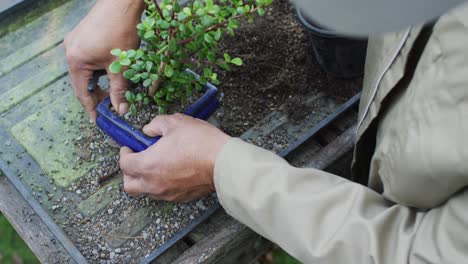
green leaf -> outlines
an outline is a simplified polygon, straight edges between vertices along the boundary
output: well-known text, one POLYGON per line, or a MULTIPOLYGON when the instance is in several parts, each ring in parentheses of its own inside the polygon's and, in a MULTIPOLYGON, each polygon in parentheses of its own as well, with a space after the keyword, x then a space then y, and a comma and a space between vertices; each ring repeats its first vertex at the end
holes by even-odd
POLYGON ((154 31, 150 30, 148 32, 147 30, 143 37, 146 39, 149 39, 155 36, 155 35, 154 31))
POLYGON ((212 44, 214 41, 214 40, 211 35, 207 33, 207 34, 204 35, 204 38, 205 42, 210 43, 208 44, 212 44))
POLYGON ((151 72, 151 70, 153 66, 153 62, 151 61, 146 61, 146 70, 147 72, 151 72))
POLYGON ((120 73, 121 69, 122 71, 122 66, 120 62, 121 61, 114 61, 109 67, 110 72, 116 74, 120 73))
POLYGON ((151 80, 155 81, 159 79, 159 75, 157 74, 150 74, 150 76, 151 80))
POLYGON ((147 97, 146 96, 143 100, 143 104, 146 105, 148 105, 150 101, 151 100, 147 97))
POLYGON ((147 79, 143 82, 143 86, 145 87, 149 87, 152 83, 152 80, 151 79, 147 79))
POLYGON ((126 51, 122 51, 120 55, 119 54, 119 59, 122 59, 120 60, 127 58, 127 52, 126 51))
POLYGON ((183 10, 184 13, 190 16, 192 15, 191 9, 187 7, 184 7, 183 10))
POLYGON ((135 71, 133 69, 129 69, 129 70, 124 71, 123 75, 126 79, 130 79, 129 80, 133 78, 135 74, 135 71))
POLYGON ((179 12, 181 13, 178 13, 177 18, 179 21, 182 21, 189 17, 189 15, 183 12, 179 12))
POLYGON ((136 51, 132 49, 127 51, 127 56, 128 58, 132 58, 136 55, 136 51))
POLYGON ((158 91, 155 95, 155 97, 159 99, 159 98, 163 98, 165 96, 165 92, 162 90, 158 91))
POLYGON ((200 84, 202 85, 206 85, 207 81, 205 77, 204 76, 200 76, 199 81, 200 84))
POLYGON ((144 51, 140 49, 139 48, 136 52, 135 59, 138 60, 144 55, 144 51))
POLYGON ((136 101, 140 102, 143 101, 144 96, 143 93, 139 92, 141 93, 138 93, 136 97, 136 101))
POLYGON ((212 7, 209 11, 209 14, 214 14, 212 15, 217 14, 221 11, 221 9, 219 5, 214 5, 213 8, 212 7))
POLYGON ((265 14, 265 10, 262 8, 258 8, 258 10, 257 11, 260 16, 264 16, 265 14))
POLYGON ((201 91, 203 90, 203 88, 201 84, 199 83, 195 83, 195 86, 196 90, 201 91))
POLYGON ((135 104, 131 104, 130 107, 130 112, 132 116, 135 116, 137 112, 137 110, 135 104))
POLYGON ((135 95, 130 91, 126 91, 125 96, 126 100, 131 104, 133 103, 135 99, 135 95))
POLYGON ((216 60, 216 56, 214 52, 208 52, 207 57, 207 58, 210 63, 214 63, 216 60))
POLYGON ((203 76, 206 78, 210 78, 212 74, 212 70, 209 68, 204 68, 204 71, 203 76))
POLYGON ((169 78, 173 76, 174 72, 173 68, 169 65, 166 65, 164 72, 165 76, 169 78))
POLYGON ((241 66, 243 63, 243 62, 241 58, 236 58, 232 59, 231 63, 237 66, 241 66))
POLYGON ((161 21, 160 26, 162 29, 168 29, 170 27, 170 23, 167 21, 161 21))
POLYGON ((135 75, 134 77, 130 79, 132 82, 136 84, 140 82, 141 78, 141 75, 135 75))
POLYGON ((124 66, 129 66, 131 64, 131 60, 129 58, 125 58, 120 60, 120 64, 124 66))
POLYGON ((229 54, 225 53, 224 52, 224 57, 226 62, 231 62, 231 58, 229 54))
POLYGON ((163 9, 162 12, 164 17, 166 17, 166 18, 170 16, 170 11, 167 9, 163 9))
POLYGON ((146 23, 145 25, 148 29, 152 29, 154 26, 156 22, 156 20, 155 19, 151 17, 147 17, 144 22, 146 23))
POLYGON ((218 29, 215 34, 214 37, 215 40, 218 41, 219 41, 222 35, 222 30, 220 29, 218 29))
POLYGON ((111 52, 112 55, 116 56, 120 56, 120 55, 122 51, 119 49, 112 49, 111 52))
POLYGON ((166 112, 165 108, 161 106, 159 106, 158 109, 159 114, 165 114, 166 112))
POLYGON ((171 39, 171 41, 169 43, 169 51, 173 53, 174 52, 177 50, 177 44, 176 39, 171 39))
POLYGON ((188 87, 186 89, 186 93, 185 93, 187 97, 189 97, 193 95, 193 91, 192 88, 188 87))
POLYGON ((184 24, 180 24, 179 27, 179 31, 184 32, 187 28, 188 27, 184 24))
POLYGON ((237 10, 238 13, 242 15, 246 13, 245 9, 242 7, 238 7, 237 10))

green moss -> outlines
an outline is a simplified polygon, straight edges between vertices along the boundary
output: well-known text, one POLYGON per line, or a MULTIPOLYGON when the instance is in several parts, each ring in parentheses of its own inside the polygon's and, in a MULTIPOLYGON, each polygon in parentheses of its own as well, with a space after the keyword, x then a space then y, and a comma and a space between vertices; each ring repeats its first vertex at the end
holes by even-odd
POLYGON ((8 264, 15 263, 14 259, 21 259, 25 263, 40 263, 30 250, 26 244, 16 232, 4 216, 0 214, 0 263, 8 264))
POLYGON ((18 29, 40 17, 43 14, 63 4, 69 0, 46 0, 44 1, 33 1, 23 10, 18 11, 5 17, 0 20, 0 37, 2 37, 10 32, 16 31, 18 29))

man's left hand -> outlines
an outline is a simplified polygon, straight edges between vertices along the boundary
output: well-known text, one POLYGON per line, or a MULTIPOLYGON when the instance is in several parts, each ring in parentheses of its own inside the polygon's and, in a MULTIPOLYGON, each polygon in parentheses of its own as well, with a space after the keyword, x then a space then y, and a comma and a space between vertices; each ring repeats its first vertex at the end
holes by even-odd
POLYGON ((141 153, 133 153, 128 147, 123 147, 120 152, 120 167, 124 175, 124 190, 131 195, 138 195, 145 194, 154 199, 184 202, 193 200, 214 191, 214 167, 217 156, 230 137, 212 125, 204 121, 180 114, 173 115, 159 115, 143 128, 143 132, 150 136, 163 136, 158 142, 141 153))

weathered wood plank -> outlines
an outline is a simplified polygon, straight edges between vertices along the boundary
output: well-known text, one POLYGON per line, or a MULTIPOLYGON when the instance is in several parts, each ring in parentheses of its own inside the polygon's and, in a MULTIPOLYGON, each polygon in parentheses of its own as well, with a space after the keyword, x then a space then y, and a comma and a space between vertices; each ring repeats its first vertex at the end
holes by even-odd
MULTIPOLYGON (((271 244, 270 242, 229 216, 222 210, 214 215, 210 221, 209 233, 205 234, 201 240, 188 250, 181 255, 174 263, 190 264, 199 263, 247 263, 246 259, 250 260, 265 251, 271 244)), ((208 231, 206 225, 199 227, 198 232, 202 230, 208 231)))
MULTIPOLYGON (((202 225, 193 231, 189 236, 198 242, 178 258, 174 263, 202 263, 206 264, 217 263, 246 263, 240 261, 233 256, 234 252, 239 252, 254 249, 252 243, 260 243, 258 254, 262 249, 266 249, 269 244, 262 238, 247 227, 226 215, 223 210, 222 216, 213 216, 209 223, 202 225)), ((335 139, 330 144, 311 156, 310 161, 306 163, 306 167, 312 167, 323 170, 329 166, 342 155, 350 151, 353 147, 355 126, 353 126, 335 139)), ((308 144, 312 146, 319 146, 318 142, 312 139, 308 144)), ((304 158, 300 155, 293 155, 292 163, 296 159, 304 158)), ((250 254, 251 257, 256 254, 250 254)))
POLYGON ((332 163, 352 149, 354 145, 354 140, 356 129, 356 125, 355 124, 322 149, 316 154, 311 158, 310 162, 306 163, 304 167, 323 169, 327 167, 332 163))
POLYGON ((152 263, 163 264, 167 264, 172 263, 184 252, 189 249, 189 245, 182 240, 179 240, 175 245, 170 248, 165 252, 154 262, 152 263))
POLYGON ((8 72, 8 69, 12 69, 51 48, 55 46, 62 41, 64 37, 87 13, 95 1, 93 0, 73 0, 54 9, 31 22, 6 35, 0 39, 0 57, 2 60, 2 66, 7 68, 0 68, 0 72, 8 72), (3 65, 8 61, 10 65, 3 65))
POLYGON ((8 180, 7 178, 0 173, 0 198, 0 210, 14 227, 22 238, 28 245, 42 263, 68 263, 72 262, 67 253, 53 235, 20 194, 8 180))

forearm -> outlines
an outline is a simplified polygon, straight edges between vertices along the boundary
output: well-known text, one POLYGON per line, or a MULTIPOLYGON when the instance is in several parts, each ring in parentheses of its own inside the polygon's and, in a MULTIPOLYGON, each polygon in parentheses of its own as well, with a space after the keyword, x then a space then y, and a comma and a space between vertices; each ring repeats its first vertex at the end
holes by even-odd
MULTIPOLYGON (((145 2, 142 0, 98 0, 93 8, 88 15, 96 15, 100 16, 105 15, 117 17, 122 18, 121 23, 131 23, 136 25, 140 20, 142 14, 146 6, 145 2)), ((111 26, 115 27, 120 26, 115 24, 111 26)))
MULTIPOLYGON (((454 217, 454 210, 463 211, 463 199, 467 200, 468 195, 464 194, 451 201, 451 205, 425 212, 390 203, 377 193, 365 187, 324 172, 312 169, 300 169, 292 167, 285 161, 273 154, 259 148, 232 139, 222 150, 215 167, 215 183, 219 199, 227 212, 257 232, 278 244, 294 256, 305 263, 406 263, 411 259, 417 261, 424 260, 435 263, 455 263, 467 254, 456 250, 456 239, 446 236, 440 230, 450 234, 455 230, 466 233, 464 221, 468 221, 466 215, 454 217), (457 253, 445 258, 436 252, 445 251, 457 253), (440 239, 429 239, 434 236, 433 230, 437 230, 442 234, 440 239), (449 261, 441 262, 441 258, 449 261)), ((465 239, 459 248, 466 248, 468 243, 465 239)))

